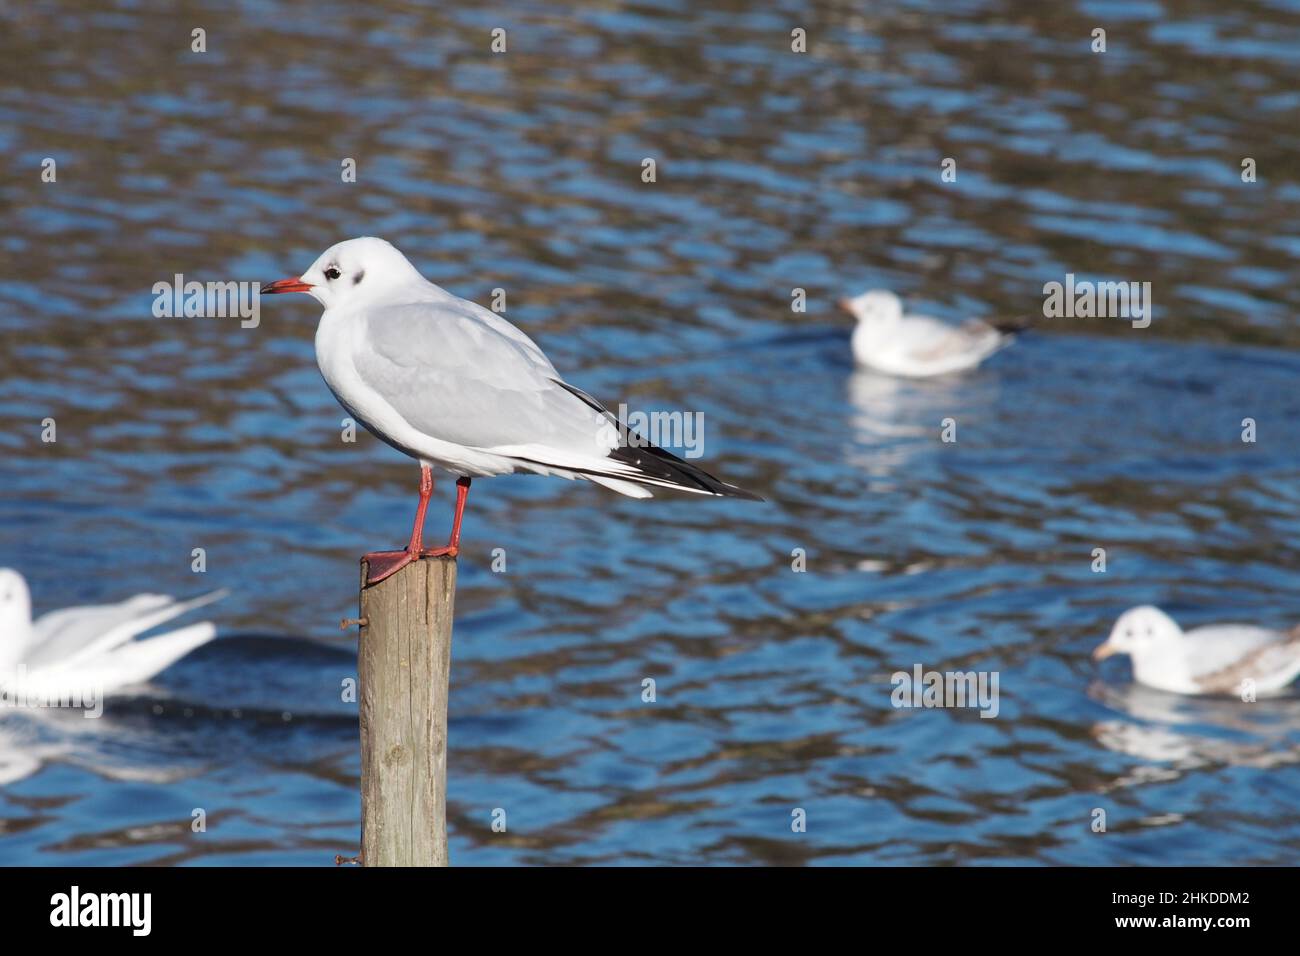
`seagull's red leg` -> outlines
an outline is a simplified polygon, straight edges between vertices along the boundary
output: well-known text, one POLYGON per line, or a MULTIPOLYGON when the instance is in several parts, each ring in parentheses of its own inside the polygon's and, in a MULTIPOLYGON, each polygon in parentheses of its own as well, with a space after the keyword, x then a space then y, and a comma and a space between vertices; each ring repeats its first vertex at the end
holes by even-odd
POLYGON ((385 551, 368 553, 364 557, 368 564, 367 584, 372 585, 382 581, 410 563, 423 553, 422 548, 422 534, 428 505, 434 485, 430 466, 422 464, 419 491, 419 500, 410 540, 406 549, 401 551, 385 551))
POLYGON ((464 511, 471 482, 470 478, 466 476, 457 479, 457 498, 454 516, 453 526, 449 542, 450 549, 453 554, 458 553, 460 541, 461 527, 464 511))
POLYGON ((462 520, 471 481, 470 477, 462 477, 457 479, 457 497, 452 530, 447 546, 442 548, 421 550, 419 554, 423 557, 445 556, 454 556, 458 555, 462 520))
POLYGON ((419 500, 410 541, 406 550, 413 555, 418 554, 422 548, 422 537, 428 505, 434 486, 430 465, 422 464, 419 491, 419 500))
POLYGON ((451 545, 458 551, 459 547, 461 526, 464 511, 471 482, 471 477, 465 476, 457 480, 457 501, 451 538, 451 545))

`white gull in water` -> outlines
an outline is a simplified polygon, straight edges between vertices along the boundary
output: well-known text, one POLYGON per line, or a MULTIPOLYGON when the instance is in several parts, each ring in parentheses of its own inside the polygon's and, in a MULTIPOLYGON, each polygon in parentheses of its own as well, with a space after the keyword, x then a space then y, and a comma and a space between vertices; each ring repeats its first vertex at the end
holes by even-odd
POLYGON ((316 357, 326 383, 344 408, 378 438, 421 463, 420 498, 407 549, 367 554, 370 583, 378 582, 419 557, 458 553, 463 510, 471 478, 526 472, 592 481, 627 496, 646 498, 658 487, 706 495, 756 499, 754 495, 648 443, 622 442, 619 421, 595 399, 566 382, 530 337, 492 311, 459 298, 423 278, 401 252, 383 239, 366 237, 345 241, 328 248, 302 276, 266 284, 262 293, 306 292, 325 307, 315 338, 316 357), (458 492, 451 534, 446 547, 425 549, 422 536, 425 514, 433 486, 432 467, 457 476, 458 492))
POLYGON ((986 358, 1012 342, 1019 326, 995 326, 979 320, 971 320, 959 325, 952 325, 923 315, 905 315, 900 298, 886 290, 873 290, 841 302, 841 306, 858 320, 850 342, 856 361, 861 365, 887 374, 904 377, 930 377, 968 370, 977 366, 986 358))
POLYGON ((0 684, 13 692, 39 696, 59 696, 69 690, 93 688, 103 695, 149 680, 182 657, 216 637, 215 625, 205 621, 140 641, 132 638, 166 621, 225 596, 226 591, 213 592, 188 601, 178 601, 165 595, 141 594, 116 604, 73 607, 47 613, 32 621, 29 589, 23 576, 12 569, 0 568, 0 684))
POLYGON ((1285 632, 1239 624, 1205 626, 1185 632, 1166 614, 1154 606, 1140 606, 1122 613, 1107 640, 1093 651, 1094 659, 1101 660, 1115 654, 1128 654, 1132 660, 1135 681, 1155 689, 1182 694, 1241 695, 1246 680, 1253 681, 1254 692, 1261 697, 1280 693, 1300 675, 1300 627, 1285 632))

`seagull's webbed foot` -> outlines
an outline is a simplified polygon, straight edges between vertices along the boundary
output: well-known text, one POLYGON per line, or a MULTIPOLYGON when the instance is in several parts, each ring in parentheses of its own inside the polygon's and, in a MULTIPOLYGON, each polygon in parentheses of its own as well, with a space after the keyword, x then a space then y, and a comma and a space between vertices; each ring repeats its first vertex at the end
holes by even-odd
POLYGON ((366 554, 363 559, 367 564, 367 587, 376 584, 384 580, 415 560, 411 552, 406 550, 398 551, 380 551, 366 554))
POLYGON ((364 559, 367 563, 367 576, 366 585, 371 586, 381 582, 417 559, 447 556, 456 557, 459 551, 458 547, 450 546, 433 549, 422 549, 417 552, 406 550, 373 552, 365 555, 364 559))
POLYGON ((459 552, 459 548, 453 545, 449 545, 444 547, 433 549, 424 549, 419 552, 419 557, 422 558, 447 556, 452 557, 456 557, 459 552))

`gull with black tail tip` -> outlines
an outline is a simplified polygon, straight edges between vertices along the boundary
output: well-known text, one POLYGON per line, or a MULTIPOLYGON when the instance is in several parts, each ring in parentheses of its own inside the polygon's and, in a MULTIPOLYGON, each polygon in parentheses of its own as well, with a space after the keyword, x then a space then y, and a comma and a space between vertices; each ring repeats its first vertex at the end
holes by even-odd
POLYGON ((367 237, 340 242, 324 252, 302 276, 264 285, 264 294, 299 292, 309 294, 325 307, 315 338, 316 357, 324 379, 340 404, 379 439, 421 463, 419 499, 411 537, 405 550, 368 553, 369 583, 379 582, 420 557, 458 554, 465 502, 472 478, 524 472, 588 480, 630 497, 651 498, 655 489, 762 500, 649 443, 624 444, 615 417, 591 396, 566 382, 530 337, 497 314, 450 293, 423 278, 401 252, 383 239, 367 237), (422 529, 433 484, 433 468, 457 477, 457 498, 451 533, 445 547, 425 548, 422 529))
POLYGON ((1249 685, 1259 697, 1282 694, 1300 675, 1300 626, 1283 631, 1245 624, 1224 624, 1198 627, 1185 632, 1166 612, 1148 604, 1125 611, 1116 622, 1108 639, 1094 650, 1093 659, 1100 661, 1118 653, 1131 656, 1136 682, 1166 692, 1193 695, 1238 695, 1249 685))
POLYGON ((988 357, 1010 344, 1027 325, 1027 320, 989 323, 974 318, 956 326, 924 315, 905 314, 901 300, 889 290, 873 290, 840 302, 841 307, 858 321, 850 342, 857 363, 879 372, 903 378, 924 378, 951 374, 975 368, 988 357))

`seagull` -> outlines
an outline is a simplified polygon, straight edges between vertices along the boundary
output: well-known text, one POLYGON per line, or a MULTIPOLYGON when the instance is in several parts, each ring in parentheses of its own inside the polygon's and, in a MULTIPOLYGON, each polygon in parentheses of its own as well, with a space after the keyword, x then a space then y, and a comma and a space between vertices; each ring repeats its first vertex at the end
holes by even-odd
POLYGON ((316 358, 327 386, 348 413, 382 441, 420 462, 419 499, 410 541, 404 550, 367 553, 368 584, 376 584, 418 558, 458 554, 464 506, 472 478, 525 472, 588 480, 630 497, 652 498, 652 489, 664 488, 711 496, 762 500, 627 432, 601 403, 563 379, 539 347, 523 332, 492 311, 455 296, 425 279, 399 250, 383 239, 363 236, 330 246, 303 275, 263 285, 262 294, 307 293, 324 307, 315 338, 316 358), (433 486, 432 468, 457 477, 457 495, 451 534, 445 547, 426 548, 422 540, 425 516, 433 486))
POLYGON ((93 687, 104 694, 147 681, 187 654, 216 637, 215 625, 204 621, 144 640, 134 641, 134 637, 166 621, 225 596, 226 591, 217 591, 183 602, 164 595, 140 594, 117 604, 72 607, 47 613, 32 621, 29 589, 23 575, 12 569, 0 568, 0 685, 40 696, 57 696, 71 688, 93 687))
POLYGON ((1246 680, 1253 681, 1256 694, 1263 696, 1281 693, 1300 673, 1300 627, 1284 632, 1239 623, 1199 627, 1185 633, 1174 620, 1158 608, 1149 605, 1133 608, 1121 614, 1107 640, 1094 650, 1092 657, 1099 661, 1118 653, 1131 655, 1135 680, 1149 687, 1178 694, 1205 695, 1241 694, 1246 680))
POLYGON ((972 369, 993 353, 1010 344, 1023 326, 1014 324, 989 324, 979 320, 971 320, 957 327, 926 316, 905 315, 900 298, 886 290, 873 290, 843 301, 839 304, 858 320, 851 341, 853 353, 859 364, 893 376, 918 378, 942 375, 972 369))

